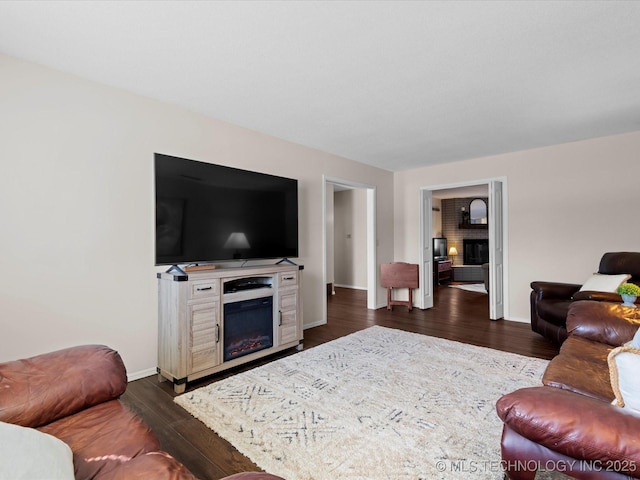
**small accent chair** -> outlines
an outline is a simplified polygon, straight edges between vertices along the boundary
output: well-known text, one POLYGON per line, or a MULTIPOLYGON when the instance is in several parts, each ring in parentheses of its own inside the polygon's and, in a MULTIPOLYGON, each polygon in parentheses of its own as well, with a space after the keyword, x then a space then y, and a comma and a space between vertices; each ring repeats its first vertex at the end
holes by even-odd
MULTIPOLYGON (((533 331, 542 335, 555 343, 560 344, 567 338, 566 321, 568 310, 572 302, 580 300, 591 300, 615 302, 622 302, 620 295, 612 293, 589 291, 580 291, 582 285, 565 283, 534 281, 531 285, 532 291, 530 296, 531 310, 531 327, 533 331)), ((622 274, 632 275, 628 282, 640 285, 640 252, 608 252, 603 255, 599 263, 598 273, 607 275, 622 274)))

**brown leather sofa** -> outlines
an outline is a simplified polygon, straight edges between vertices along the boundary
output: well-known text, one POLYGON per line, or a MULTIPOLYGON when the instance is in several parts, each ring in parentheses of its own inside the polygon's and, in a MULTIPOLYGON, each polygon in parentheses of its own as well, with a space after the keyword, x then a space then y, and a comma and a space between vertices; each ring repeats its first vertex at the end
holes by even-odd
MULTIPOLYGON (((33 428, 62 440, 71 448, 76 479, 153 479, 190 480, 195 478, 186 467, 161 449, 158 439, 144 422, 119 401, 127 386, 126 370, 122 360, 117 352, 105 346, 88 345, 74 347, 21 360, 0 363, 0 421, 33 428)), ((281 478, 263 473, 253 472, 230 476, 226 480, 276 480, 281 478)))
POLYGON ((562 471, 574 478, 587 480, 640 478, 640 417, 610 403, 615 397, 611 385, 607 357, 612 349, 631 340, 640 325, 640 309, 625 308, 618 303, 591 301, 578 301, 571 304, 567 318, 568 338, 563 344, 558 355, 549 363, 542 380, 543 386, 520 389, 504 396, 497 401, 497 413, 504 423, 501 446, 503 466, 510 480, 533 480, 538 469, 562 471))
MULTIPOLYGON (((531 285, 532 291, 530 296, 531 312, 531 327, 533 331, 542 335, 555 343, 560 344, 567 338, 566 320, 569 307, 575 300, 589 300, 619 302, 623 301, 619 295, 611 293, 587 291, 579 291, 582 285, 576 284, 540 281, 533 281, 531 285)), ((628 274, 632 276, 629 282, 640 285, 640 252, 610 252, 603 255, 599 263, 598 273, 610 275, 619 274, 628 274)))

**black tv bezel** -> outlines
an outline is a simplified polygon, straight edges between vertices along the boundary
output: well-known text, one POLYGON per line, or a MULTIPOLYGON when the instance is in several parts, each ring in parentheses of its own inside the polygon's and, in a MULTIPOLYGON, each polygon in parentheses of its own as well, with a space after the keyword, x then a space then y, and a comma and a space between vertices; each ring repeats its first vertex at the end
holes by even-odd
POLYGON ((433 259, 437 261, 444 260, 448 259, 448 242, 447 237, 432 237, 432 243, 433 259), (436 255, 435 246, 435 241, 438 240, 444 240, 445 242, 445 255, 436 255))
POLYGON ((283 180, 294 183, 296 193, 295 218, 295 228, 296 232, 295 253, 291 252, 286 256, 281 255, 259 256, 249 256, 241 258, 205 258, 174 261, 159 261, 157 251, 157 242, 158 240, 156 227, 154 222, 154 266, 189 265, 204 265, 218 263, 231 263, 280 259, 287 260, 298 257, 300 252, 299 227, 299 184, 298 179, 276 175, 219 164, 161 153, 155 151, 154 156, 153 172, 154 188, 153 196, 154 200, 154 218, 157 213, 158 198, 157 191, 158 176, 157 175, 156 160, 159 156, 171 158, 179 161, 194 162, 204 166, 208 166, 237 173, 250 175, 256 177, 269 178, 283 180))

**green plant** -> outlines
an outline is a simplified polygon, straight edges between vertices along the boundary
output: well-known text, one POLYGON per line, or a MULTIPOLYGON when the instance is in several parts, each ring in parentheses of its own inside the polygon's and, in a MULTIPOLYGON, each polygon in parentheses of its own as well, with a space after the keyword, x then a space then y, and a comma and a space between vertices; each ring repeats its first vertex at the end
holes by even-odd
POLYGON ((621 285, 616 290, 618 294, 623 295, 640 296, 640 286, 630 283, 625 283, 621 285))

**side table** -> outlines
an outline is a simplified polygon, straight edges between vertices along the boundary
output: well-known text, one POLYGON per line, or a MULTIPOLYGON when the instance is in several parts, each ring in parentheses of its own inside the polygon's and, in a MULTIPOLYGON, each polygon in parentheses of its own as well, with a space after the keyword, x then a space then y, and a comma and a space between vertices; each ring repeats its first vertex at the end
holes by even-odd
POLYGON ((391 310, 393 305, 402 305, 407 306, 408 310, 412 311, 413 293, 413 289, 419 288, 419 268, 418 264, 412 264, 401 262, 381 264, 381 286, 387 289, 387 309, 391 310), (392 288, 408 288, 409 292, 409 296, 408 301, 392 300, 392 288))
POLYGON ((452 268, 452 264, 450 260, 442 260, 434 263, 434 284, 439 285, 444 281, 451 281, 453 272, 452 268))

